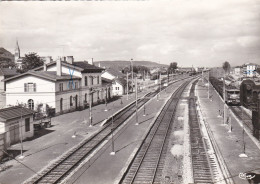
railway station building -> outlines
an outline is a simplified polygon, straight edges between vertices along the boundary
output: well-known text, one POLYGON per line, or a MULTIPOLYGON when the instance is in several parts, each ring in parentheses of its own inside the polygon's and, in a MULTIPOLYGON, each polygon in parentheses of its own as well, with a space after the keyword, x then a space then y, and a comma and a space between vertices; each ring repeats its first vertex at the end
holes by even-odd
POLYGON ((101 73, 104 69, 91 65, 86 62, 74 62, 73 56, 68 56, 67 58, 59 59, 56 61, 45 64, 42 66, 35 69, 19 75, 6 79, 6 103, 9 105, 25 104, 28 108, 36 110, 40 108, 42 112, 46 112, 48 108, 52 109, 57 114, 65 113, 69 111, 86 108, 89 104, 97 104, 105 99, 107 91, 112 90, 110 89, 106 90, 107 86, 102 86, 101 73))

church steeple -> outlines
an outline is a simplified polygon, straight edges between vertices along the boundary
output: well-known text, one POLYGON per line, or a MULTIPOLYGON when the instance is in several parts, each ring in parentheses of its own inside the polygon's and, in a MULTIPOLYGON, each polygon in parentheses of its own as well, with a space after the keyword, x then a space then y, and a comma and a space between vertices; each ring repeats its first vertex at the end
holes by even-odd
POLYGON ((16 44, 15 53, 15 61, 17 61, 20 57, 20 50, 18 42, 18 40, 16 40, 16 44))

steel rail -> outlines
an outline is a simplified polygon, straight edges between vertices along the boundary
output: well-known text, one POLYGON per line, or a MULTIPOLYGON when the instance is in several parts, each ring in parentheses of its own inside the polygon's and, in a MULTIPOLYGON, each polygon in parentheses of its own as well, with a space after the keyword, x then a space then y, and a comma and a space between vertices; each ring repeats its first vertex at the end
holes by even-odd
MULTIPOLYGON (((111 119, 100 131, 90 137, 90 138, 83 142, 76 148, 68 153, 55 163, 52 165, 50 169, 45 170, 34 178, 32 180, 33 183, 45 183, 43 184, 52 183, 58 183, 64 179, 75 167, 79 165, 81 161, 85 159, 89 154, 93 152, 95 148, 99 146, 105 139, 129 117, 134 113, 130 110, 136 106, 132 103, 129 107, 120 112, 114 116, 114 125, 116 125, 114 129, 110 130, 111 119)), ((155 96, 159 91, 159 89, 158 89, 153 92, 149 93, 143 98, 138 100, 139 103, 138 108, 140 108, 151 98, 155 96)), ((173 84, 184 79, 180 79, 170 84, 173 84)), ((162 87, 162 89, 166 88, 167 87, 162 87)))
MULTIPOLYGON (((156 150, 152 148, 156 148, 159 143, 159 152, 155 155, 159 155, 158 156, 155 163, 153 159, 150 160, 150 164, 152 167, 154 162, 155 164, 152 176, 147 180, 144 182, 154 183, 155 181, 158 168, 161 159, 167 136, 169 135, 170 126, 172 125, 172 120, 174 116, 175 113, 174 113, 178 103, 178 98, 184 90, 186 86, 187 86, 189 82, 185 82, 184 84, 175 91, 170 99, 164 107, 163 109, 157 118, 154 124, 150 129, 145 138, 142 142, 137 152, 120 181, 120 183, 135 183, 136 178, 139 173, 143 163, 145 162, 144 160, 148 158, 149 159, 150 147, 152 150, 154 155, 156 150), (169 113, 169 111, 168 111, 172 106, 174 112, 170 112, 171 113, 170 117, 168 121, 165 121, 166 114, 169 113), (158 139, 156 139, 156 136, 161 136, 159 135, 163 134, 163 139, 160 138, 158 143, 158 139), (137 159, 141 154, 141 160, 137 159), (131 170, 134 170, 134 173, 131 173, 131 170), (130 177, 130 181, 126 181, 124 180, 129 180, 129 176, 130 177), (147 146, 146 140, 147 141, 149 141, 147 146), (142 148, 146 149, 143 152, 142 148), (158 128, 162 128, 163 126, 163 130, 162 130, 158 128), (137 162, 139 163, 135 163, 135 161, 137 162), (154 146, 156 147, 151 147, 154 146)), ((145 178, 144 174, 148 173, 144 173, 141 178, 145 178)), ((149 170, 148 167, 147 170, 149 170)))

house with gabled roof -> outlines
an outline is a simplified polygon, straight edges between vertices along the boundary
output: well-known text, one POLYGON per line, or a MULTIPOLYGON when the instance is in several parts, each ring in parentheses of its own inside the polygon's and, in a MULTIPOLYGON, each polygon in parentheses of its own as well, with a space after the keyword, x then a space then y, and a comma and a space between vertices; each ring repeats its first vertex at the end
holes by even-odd
POLYGON ((107 69, 103 71, 101 77, 111 80, 112 80, 116 78, 125 78, 126 76, 126 75, 119 71, 111 68, 107 68, 107 69))
POLYGON ((115 78, 113 81, 112 85, 113 89, 113 95, 122 95, 126 94, 127 90, 127 81, 123 78, 115 78))
POLYGON ((0 109, 0 134, 5 134, 5 138, 4 136, 5 142, 4 140, 6 148, 7 147, 18 142, 22 139, 23 140, 31 137, 34 135, 33 122, 33 116, 35 112, 35 111, 32 110, 24 107, 18 106, 13 106, 6 108, 0 109))
POLYGON ((106 90, 112 90, 107 88, 111 88, 111 86, 102 86, 101 73, 104 69, 91 65, 86 62, 74 62, 73 56, 69 56, 66 58, 61 58, 57 61, 51 62, 20 75, 6 80, 7 84, 7 104, 12 105, 23 103, 27 105, 27 107, 34 109, 43 104, 43 111, 46 110, 47 106, 54 109, 56 114, 64 113, 68 111, 85 108, 90 104, 96 104, 102 101, 104 101, 106 90), (20 94, 21 98, 17 98, 20 94), (19 88, 13 86, 19 86, 19 88))
POLYGON ((6 84, 4 80, 10 77, 12 77, 18 74, 16 71, 16 69, 4 68, 0 68, 0 108, 4 108, 6 105, 6 84))

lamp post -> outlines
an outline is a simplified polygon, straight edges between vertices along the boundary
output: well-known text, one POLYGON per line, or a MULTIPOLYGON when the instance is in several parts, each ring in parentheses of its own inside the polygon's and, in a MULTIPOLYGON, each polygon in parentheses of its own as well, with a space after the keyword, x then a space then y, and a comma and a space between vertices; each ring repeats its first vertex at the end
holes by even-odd
POLYGON ((137 92, 137 76, 135 79, 135 88, 136 94, 135 92, 136 96, 136 121, 135 125, 139 125, 138 120, 138 111, 137 113, 138 108, 137 95, 138 95, 137 92))
POLYGON ((129 90, 128 77, 128 71, 127 73, 127 100, 129 100, 129 94, 128 96, 129 90))
POLYGON ((209 87, 210 84, 209 79, 209 70, 208 73, 208 100, 210 98, 209 87))
POLYGON ((89 103, 89 115, 90 123, 89 127, 92 127, 92 99, 94 91, 92 89, 89 94, 90 96, 89 100, 90 98, 89 103))
POLYGON ((105 93, 105 110, 103 111, 108 111, 107 106, 107 88, 106 86, 105 93))
POLYGON ((223 118, 223 124, 227 123, 226 122, 226 103, 225 105, 226 100, 225 89, 225 74, 224 72, 223 83, 223 95, 224 105, 223 116, 224 120, 223 118))
POLYGON ((111 132, 112 136, 111 141, 112 141, 111 146, 112 146, 112 150, 110 154, 111 155, 115 155, 114 146, 114 138, 113 131, 114 127, 113 123, 114 125, 113 114, 112 117, 112 125, 111 132))
POLYGON ((131 66, 132 80, 132 91, 133 89, 134 80, 133 77, 133 59, 131 57, 131 66))
POLYGON ((22 111, 23 107, 21 104, 21 119, 20 123, 21 121, 20 125, 21 124, 20 128, 21 126, 20 131, 21 129, 20 136, 21 150, 21 156, 20 154, 19 159, 23 159, 24 158, 23 151, 23 142, 22 129, 22 111))

